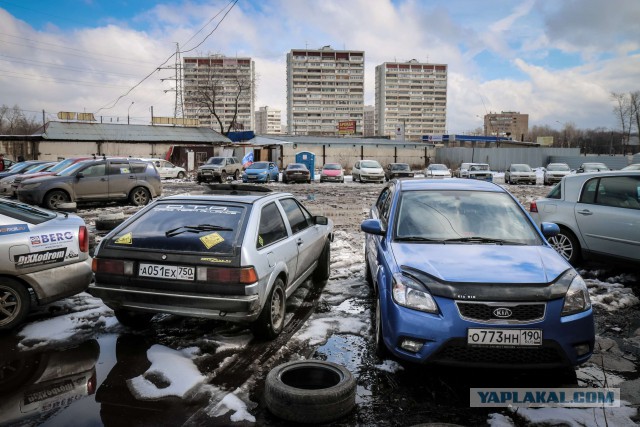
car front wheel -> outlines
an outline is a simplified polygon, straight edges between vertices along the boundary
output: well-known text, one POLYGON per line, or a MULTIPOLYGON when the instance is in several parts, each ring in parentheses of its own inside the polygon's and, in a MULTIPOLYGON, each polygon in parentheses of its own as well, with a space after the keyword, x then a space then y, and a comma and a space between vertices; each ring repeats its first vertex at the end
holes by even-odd
POLYGON ((376 300, 375 315, 375 352, 377 356, 381 359, 385 359, 390 357, 390 352, 386 346, 383 339, 382 316, 381 312, 379 296, 377 296, 375 302, 376 300))
POLYGON ((180 179, 184 179, 185 177, 185 173, 181 171, 181 172, 178 173, 177 178, 180 179))
POLYGON ((236 180, 236 181, 240 179, 240 171, 238 170, 236 170, 234 174, 234 180, 236 180))
POLYGON ((315 270, 313 274, 313 281, 317 283, 321 283, 327 281, 330 276, 330 243, 331 242, 327 241, 321 254, 318 260, 318 263, 315 270))
POLYGON ((573 264, 579 261, 581 257, 581 250, 579 242, 572 232, 561 227, 560 233, 548 239, 549 244, 564 258, 570 263, 573 264))
POLYGON ((0 279, 0 330, 7 330, 11 329, 23 321, 30 309, 31 299, 28 290, 20 283, 10 278, 5 277, 0 279))
POLYGON ((61 204, 70 202, 70 197, 63 191, 59 190, 55 190, 46 194, 44 199, 44 203, 45 207, 54 210, 61 204))
POLYGON ((250 326, 250 328, 256 338, 270 340, 276 338, 281 332, 284 326, 286 296, 284 288, 284 284, 281 278, 277 278, 275 281, 263 308, 258 318, 250 326))
POLYGON ((219 181, 221 183, 225 183, 227 180, 227 173, 224 171, 223 170, 220 174, 219 181))

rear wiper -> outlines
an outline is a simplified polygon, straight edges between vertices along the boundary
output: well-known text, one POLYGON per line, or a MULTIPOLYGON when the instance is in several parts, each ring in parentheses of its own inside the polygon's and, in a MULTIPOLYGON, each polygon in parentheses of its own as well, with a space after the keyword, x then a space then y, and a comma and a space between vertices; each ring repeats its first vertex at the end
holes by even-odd
POLYGON ((525 243, 515 241, 500 239, 488 238, 480 236, 470 236, 472 237, 467 237, 446 239, 444 242, 455 242, 476 243, 480 243, 497 244, 504 245, 502 244, 513 245, 525 245, 525 243))
POLYGON ((423 237, 419 236, 405 236, 403 237, 396 237, 395 241, 408 242, 427 242, 444 243, 444 240, 440 239, 436 239, 423 237))
POLYGON ((209 231, 233 231, 232 228, 215 225, 207 224, 202 224, 200 225, 194 225, 196 226, 188 225, 182 226, 169 230, 165 232, 166 237, 172 237, 185 232, 196 233, 204 232, 209 231))

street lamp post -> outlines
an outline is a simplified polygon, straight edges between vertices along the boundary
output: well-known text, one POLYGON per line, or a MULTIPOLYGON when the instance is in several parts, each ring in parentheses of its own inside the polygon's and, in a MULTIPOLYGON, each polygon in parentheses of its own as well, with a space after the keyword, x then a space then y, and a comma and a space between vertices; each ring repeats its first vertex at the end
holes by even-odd
POLYGON ((134 104, 134 101, 132 101, 128 108, 127 115, 127 123, 129 126, 130 122, 130 116, 129 114, 131 106, 134 104))

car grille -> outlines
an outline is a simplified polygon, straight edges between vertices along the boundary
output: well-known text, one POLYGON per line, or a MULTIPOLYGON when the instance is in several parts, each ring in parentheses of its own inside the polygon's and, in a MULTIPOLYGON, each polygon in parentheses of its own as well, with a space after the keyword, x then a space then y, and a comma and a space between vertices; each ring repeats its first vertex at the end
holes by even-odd
POLYGON ((530 348, 510 348, 488 347, 470 347, 462 340, 452 340, 447 343, 428 360, 431 362, 435 362, 455 364, 467 364, 514 365, 560 365, 565 363, 564 358, 555 346, 547 343, 540 347, 530 348))
POLYGON ((540 321, 544 319, 546 303, 529 303, 525 304, 503 303, 486 303, 464 302, 457 301, 456 305, 462 318, 474 321, 488 323, 499 323, 508 324, 540 321), (499 309, 504 309, 502 314, 499 309))

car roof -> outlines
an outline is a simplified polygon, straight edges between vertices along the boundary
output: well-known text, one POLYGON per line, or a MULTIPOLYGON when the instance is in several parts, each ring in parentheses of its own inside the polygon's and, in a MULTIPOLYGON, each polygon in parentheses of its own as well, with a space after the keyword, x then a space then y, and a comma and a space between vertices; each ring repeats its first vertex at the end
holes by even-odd
POLYGON ((617 170, 613 171, 589 172, 572 175, 566 175, 563 179, 571 181, 575 180, 586 179, 593 177, 603 177, 623 175, 624 176, 640 176, 640 170, 617 170))
MULTIPOLYGON (((285 197, 294 197, 291 193, 267 191, 262 190, 258 191, 244 190, 245 187, 266 188, 253 185, 231 184, 219 184, 218 187, 223 188, 227 186, 239 187, 243 190, 218 191, 214 190, 200 194, 175 195, 161 198, 157 202, 164 202, 168 201, 173 202, 216 202, 220 201, 225 202, 231 202, 249 204, 253 204, 259 200, 268 199, 277 199, 285 197)), ((215 185, 211 185, 210 188, 215 188, 215 185)))
POLYGON ((507 192, 506 190, 496 184, 490 182, 479 180, 473 180, 449 178, 439 180, 427 179, 399 180, 393 180, 401 191, 430 190, 457 190, 480 191, 507 192))

